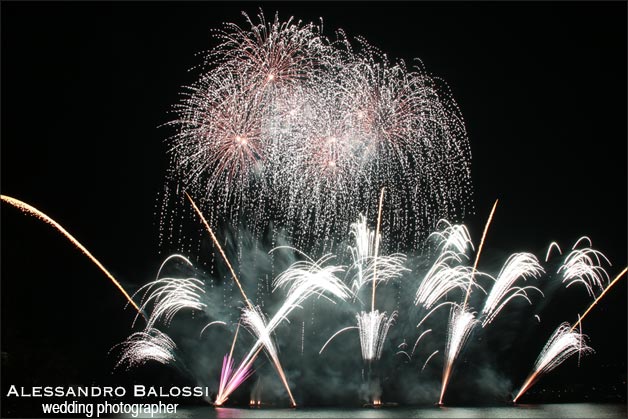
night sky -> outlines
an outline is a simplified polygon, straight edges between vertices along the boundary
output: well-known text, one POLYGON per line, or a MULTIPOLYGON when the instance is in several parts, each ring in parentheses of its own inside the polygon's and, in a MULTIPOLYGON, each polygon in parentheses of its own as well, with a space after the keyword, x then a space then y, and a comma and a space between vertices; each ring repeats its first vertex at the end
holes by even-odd
MULTIPOLYGON (((175 131, 162 125, 175 117, 170 108, 179 101, 183 86, 192 84, 200 73, 192 68, 201 62, 200 53, 216 44, 209 31, 225 21, 244 23, 240 10, 254 16, 261 5, 267 17, 278 11, 282 20, 291 16, 308 22, 323 17, 325 33, 329 36, 342 27, 350 37, 360 35, 395 59, 421 59, 430 73, 447 81, 465 119, 471 148, 475 211, 464 220, 477 241, 494 200, 501 199, 484 250, 488 264, 516 251, 531 251, 542 259, 551 240, 567 249, 583 234, 614 263, 608 271, 612 278, 626 265, 627 198, 626 67, 626 2, 549 2, 337 3, 67 3, 2 2, 2 85, 1 192, 32 204, 62 224, 132 291, 153 278, 163 258, 158 243, 158 211, 168 163, 166 139, 175 131)), ((134 312, 104 275, 53 228, 2 204, 1 232, 2 330, 2 398, 8 385, 107 384, 117 379, 110 374, 116 358, 107 351, 129 334, 134 312)), ((609 380, 626 380, 626 280, 621 281, 583 324, 596 354, 583 359, 579 380, 594 372, 609 380)), ((560 321, 575 321, 591 301, 582 288, 554 300, 542 340, 529 349, 529 362, 520 369, 528 370, 546 338, 560 321)), ((558 384, 566 372, 558 369, 547 382, 558 384)))

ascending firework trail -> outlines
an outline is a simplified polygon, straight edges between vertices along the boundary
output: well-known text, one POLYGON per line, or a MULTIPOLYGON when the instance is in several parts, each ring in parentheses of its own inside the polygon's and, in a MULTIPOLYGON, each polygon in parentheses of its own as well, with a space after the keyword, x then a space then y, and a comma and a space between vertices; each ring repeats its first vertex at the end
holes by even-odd
POLYGON ((578 321, 572 326, 571 331, 573 331, 581 322, 588 314, 591 310, 607 292, 614 285, 618 282, 620 278, 626 274, 628 270, 628 268, 624 268, 615 278, 593 302, 583 315, 579 317, 578 321))
POLYGON ((75 238, 64 228, 54 220, 36 208, 24 202, 6 195, 0 195, 1 200, 25 212, 38 218, 48 224, 52 226, 60 232, 67 238, 93 262, 113 283, 122 293, 130 304, 146 319, 146 317, 142 311, 120 284, 106 268, 75 238))
POLYGON ((473 267, 470 274, 464 301, 462 305, 453 308, 451 312, 449 325, 446 355, 441 391, 438 404, 443 405, 443 398, 448 384, 452 370, 454 361, 460 352, 473 328, 477 323, 473 313, 467 310, 467 304, 473 282, 473 278, 477 267, 487 232, 493 217, 498 202, 497 198, 491 211, 484 229, 473 267))

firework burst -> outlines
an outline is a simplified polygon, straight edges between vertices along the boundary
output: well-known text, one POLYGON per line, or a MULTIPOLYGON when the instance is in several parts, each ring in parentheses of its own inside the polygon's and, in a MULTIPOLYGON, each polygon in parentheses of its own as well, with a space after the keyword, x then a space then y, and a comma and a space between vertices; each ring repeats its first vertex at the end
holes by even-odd
POLYGON ((437 302, 456 289, 465 290, 469 283, 469 279, 471 275, 471 268, 464 266, 450 266, 450 263, 458 263, 462 261, 455 253, 447 252, 440 255, 439 257, 424 277, 416 293, 415 300, 415 305, 421 305, 427 309, 431 309, 437 302))
POLYGON ((562 282, 565 283, 567 288, 575 284, 580 284, 584 285, 589 295, 595 297, 595 290, 603 291, 605 286, 604 284, 610 280, 607 272, 601 265, 602 261, 606 261, 610 266, 610 263, 603 253, 589 247, 581 249, 576 248, 581 241, 589 238, 583 237, 576 242, 562 265, 558 270, 559 275, 562 273, 563 278, 562 282))
POLYGON ((437 225, 440 229, 430 234, 428 238, 435 242, 436 248, 440 253, 436 260, 423 278, 416 292, 415 303, 429 310, 440 300, 456 289, 464 290, 473 279, 471 275, 472 271, 469 267, 462 265, 468 258, 466 251, 474 248, 467 228, 463 225, 453 225, 444 219, 439 221, 437 225))
POLYGON ((175 362, 175 354, 176 344, 169 336, 155 328, 148 328, 144 331, 134 333, 123 342, 117 346, 121 346, 122 350, 118 363, 116 364, 116 368, 123 365, 127 364, 127 369, 141 365, 149 361, 154 361, 163 364, 169 364, 175 362))
POLYGON ((355 246, 349 246, 353 262, 348 272, 352 273, 350 280, 351 289, 356 299, 362 287, 375 281, 376 285, 380 283, 384 283, 401 277, 403 273, 410 270, 405 267, 406 255, 399 253, 388 255, 376 255, 375 250, 375 241, 381 241, 381 235, 376 236, 375 232, 368 227, 365 215, 360 215, 359 219, 351 225, 351 234, 353 238, 355 246))
POLYGON ((512 285, 521 277, 525 281, 528 277, 535 278, 541 275, 544 271, 537 259, 533 254, 527 253, 515 253, 509 257, 499 274, 490 292, 487 297, 482 313, 483 318, 482 323, 482 328, 490 323, 511 300, 518 297, 525 299, 528 303, 532 304, 526 292, 532 290, 542 293, 538 288, 531 286, 521 287, 512 285))
POLYGON ((211 218, 220 216, 238 225, 241 216, 246 215, 249 228, 256 232, 271 219, 293 237, 293 244, 305 249, 314 243, 323 243, 344 230, 359 212, 368 212, 380 187, 395 184, 405 186, 390 197, 392 207, 406 207, 411 210, 400 214, 389 228, 404 241, 416 242, 437 218, 459 216, 468 205, 470 194, 470 155, 466 133, 460 112, 444 86, 431 77, 419 62, 411 70, 402 62, 390 62, 387 57, 361 38, 353 46, 341 30, 333 41, 323 35, 321 26, 288 19, 267 21, 261 13, 257 23, 245 15, 247 28, 229 22, 215 34, 220 43, 206 55, 204 72, 175 109, 178 116, 172 123, 179 131, 171 140, 172 179, 178 188, 182 187, 202 202, 203 210, 211 218), (427 199, 434 204, 425 208, 427 199))

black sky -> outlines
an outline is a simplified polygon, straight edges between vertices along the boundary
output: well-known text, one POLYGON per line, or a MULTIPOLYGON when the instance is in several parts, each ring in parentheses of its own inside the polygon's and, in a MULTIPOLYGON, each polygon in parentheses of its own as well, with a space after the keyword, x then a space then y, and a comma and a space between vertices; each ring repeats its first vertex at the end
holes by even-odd
MULTIPOLYGON (((161 261, 157 237, 157 212, 167 164, 165 139, 174 131, 161 125, 170 120, 182 86, 191 84, 198 75, 199 53, 215 45, 209 31, 225 21, 243 22, 240 10, 254 15, 261 5, 265 13, 311 21, 323 17, 326 35, 341 27, 350 37, 361 35, 394 58, 420 58, 429 72, 447 82, 465 118, 472 154, 475 212, 465 221, 477 239, 494 199, 501 199, 484 253, 500 255, 528 249, 541 257, 551 240, 567 248, 583 234, 614 263, 609 271, 613 276, 626 265, 627 198, 626 71, 626 2, 585 2, 299 3, 154 3, 2 2, 2 86, 1 192, 32 204, 60 222, 92 251, 112 272, 132 288, 152 279, 161 261)), ((109 374, 113 361, 106 351, 129 334, 132 313, 107 279, 83 256, 50 227, 2 205, 2 335, 3 369, 11 362, 10 376, 3 374, 3 389, 9 379, 48 384, 49 380, 74 383, 97 382, 109 374)), ((626 285, 622 281, 584 325, 598 354, 589 362, 626 361, 626 285)), ((557 303, 556 309, 570 322, 586 307, 587 298, 557 303)))

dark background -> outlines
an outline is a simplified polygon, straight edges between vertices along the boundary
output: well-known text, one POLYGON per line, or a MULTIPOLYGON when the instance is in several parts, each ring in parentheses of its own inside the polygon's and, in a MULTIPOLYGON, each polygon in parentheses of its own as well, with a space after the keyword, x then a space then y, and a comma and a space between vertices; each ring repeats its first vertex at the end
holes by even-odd
MULTIPOLYGON (((443 3, 70 3, 2 2, 2 95, 1 192, 32 204, 62 224, 132 291, 153 278, 163 258, 158 243, 159 199, 168 162, 165 140, 174 131, 160 126, 174 117, 170 112, 184 86, 193 83, 199 73, 191 68, 202 61, 198 53, 216 45, 209 32, 225 21, 244 23, 240 10, 255 15, 260 4, 268 18, 278 10, 282 20, 292 15, 307 22, 323 18, 327 36, 340 27, 351 36, 361 35, 394 58, 421 58, 430 72, 448 82, 465 119, 471 145, 475 211, 465 221, 477 242, 494 199, 501 199, 484 251, 487 265, 515 251, 533 251, 541 260, 550 241, 558 241, 565 250, 585 233, 614 264, 608 271, 613 278, 626 264, 627 199, 626 146, 626 4, 621 2, 443 3)), ((2 399, 9 385, 118 384, 111 371, 116 358, 107 351, 129 334, 133 312, 107 278, 53 228, 2 204, 2 399)), ((573 379, 609 386, 607 393, 625 398, 626 350, 626 280, 622 280, 583 324, 597 353, 582 360, 582 369, 558 368, 542 385, 561 387, 573 379)), ((575 321, 591 301, 582 288, 552 300, 545 335, 527 350, 517 373, 526 375, 546 338, 560 321, 575 321)), ((25 413, 4 409, 3 415, 25 413)), ((160 370, 156 383, 169 373, 160 370)))

